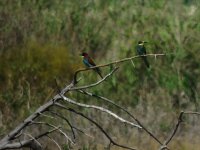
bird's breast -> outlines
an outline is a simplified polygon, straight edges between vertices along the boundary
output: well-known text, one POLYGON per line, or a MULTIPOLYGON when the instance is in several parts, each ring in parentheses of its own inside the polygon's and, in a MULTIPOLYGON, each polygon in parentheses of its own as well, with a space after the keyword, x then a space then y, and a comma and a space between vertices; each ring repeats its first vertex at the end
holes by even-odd
POLYGON ((89 67, 93 67, 92 66, 87 59, 83 59, 83 64, 84 62, 85 66, 89 67))

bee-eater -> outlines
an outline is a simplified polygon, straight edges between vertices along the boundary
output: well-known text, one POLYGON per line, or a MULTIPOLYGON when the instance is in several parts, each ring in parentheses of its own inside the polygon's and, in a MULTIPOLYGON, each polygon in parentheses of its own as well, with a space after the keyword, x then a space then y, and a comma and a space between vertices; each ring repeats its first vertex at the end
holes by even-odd
MULTIPOLYGON (((144 45, 144 43, 148 43, 144 41, 139 41, 136 47, 136 48, 138 55, 146 55, 146 49, 144 45)), ((143 60, 146 66, 149 68, 150 66, 147 60, 147 57, 145 56, 141 56, 141 57, 143 60)))
MULTIPOLYGON (((81 55, 83 58, 83 63, 84 63, 86 67, 92 67, 96 66, 96 65, 89 55, 87 53, 83 52, 81 55)), ((97 67, 98 68, 94 68, 93 70, 100 75, 101 78, 103 78, 102 73, 101 75, 101 70, 97 67)))

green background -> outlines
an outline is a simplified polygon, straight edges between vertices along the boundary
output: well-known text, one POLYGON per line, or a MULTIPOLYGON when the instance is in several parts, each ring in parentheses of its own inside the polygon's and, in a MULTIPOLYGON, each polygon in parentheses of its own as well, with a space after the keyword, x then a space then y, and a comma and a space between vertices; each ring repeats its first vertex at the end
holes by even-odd
MULTIPOLYGON (((138 59, 133 60, 135 67, 129 62, 125 62, 117 65, 120 69, 111 77, 102 84, 87 91, 107 97, 124 107, 135 115, 150 130, 163 140, 167 137, 173 128, 177 120, 178 115, 181 110, 199 111, 200 98, 199 94, 200 86, 200 2, 197 0, 177 0, 171 1, 159 0, 57 0, 0 0, 0 120, 0 135, 1 137, 12 129, 38 108, 38 107, 46 102, 56 94, 57 90, 55 83, 55 78, 57 78, 61 89, 72 80, 75 70, 83 68, 82 60, 79 54, 83 51, 88 52, 97 64, 103 64, 128 57, 133 56, 137 54, 135 48, 138 40, 144 40, 149 42, 146 45, 147 53, 166 53, 166 56, 155 57, 147 57, 152 69, 147 69, 142 61, 138 59)), ((93 117, 120 143, 134 146, 140 149, 156 149, 159 145, 145 133, 120 124, 120 122, 110 118, 105 114, 92 110, 78 109, 89 116, 93 117)), ((195 116, 187 116, 183 119, 187 122, 182 125, 174 140, 170 144, 171 148, 177 150, 198 149, 199 145, 200 125, 199 117, 195 116)), ((80 134, 77 142, 81 149, 102 149, 108 144, 108 140, 92 125, 83 119, 76 119, 76 116, 65 114, 78 126, 84 129, 94 137, 92 139, 80 134)), ((80 93, 72 92, 67 95, 77 101, 102 106, 110 109, 120 115, 126 118, 127 116, 116 108, 96 99, 79 94, 80 93)), ((79 85, 86 85, 94 82, 99 78, 93 71, 79 73, 80 80, 79 85)), ((114 65, 102 69, 103 75, 106 75, 114 65)), ((59 123, 68 129, 67 125, 60 121, 59 123)), ((62 139, 64 138, 57 134, 56 139, 62 139)), ((41 131, 38 129, 31 129, 36 131, 41 131)))

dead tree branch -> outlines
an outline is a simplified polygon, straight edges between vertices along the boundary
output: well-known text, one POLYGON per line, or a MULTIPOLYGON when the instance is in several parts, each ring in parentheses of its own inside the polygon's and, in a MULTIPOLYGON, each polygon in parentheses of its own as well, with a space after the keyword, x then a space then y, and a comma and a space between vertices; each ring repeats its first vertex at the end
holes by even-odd
POLYGON ((183 120, 183 116, 184 114, 191 115, 200 115, 200 113, 199 112, 185 111, 187 112, 182 111, 179 115, 178 120, 175 126, 175 127, 172 132, 167 139, 160 148, 159 150, 163 150, 168 149, 167 145, 171 142, 177 131, 182 122, 185 122, 183 120))
POLYGON ((66 121, 69 126, 70 126, 73 136, 74 140, 76 138, 75 134, 74 129, 78 129, 72 125, 67 118, 58 113, 51 111, 49 111, 50 113, 66 121))
POLYGON ((84 115, 84 114, 77 111, 71 108, 68 108, 63 105, 59 104, 58 105, 59 107, 66 110, 70 111, 81 116, 85 118, 94 124, 100 129, 103 134, 104 132, 104 134, 110 141, 113 145, 123 148, 133 150, 137 150, 135 148, 131 148, 126 146, 121 145, 115 142, 108 134, 99 124, 92 119, 84 115))
POLYGON ((101 65, 97 65, 93 67, 81 69, 77 70, 74 75, 74 81, 73 79, 74 83, 77 83, 77 77, 78 73, 85 71, 88 71, 92 69, 97 68, 105 67, 115 64, 115 65, 118 64, 128 61, 133 61, 133 59, 145 56, 154 56, 156 58, 158 56, 164 56, 168 54, 147 54, 145 55, 140 55, 134 56, 127 58, 126 58, 119 60, 115 61, 105 64, 101 65))
POLYGON ((62 149, 58 143, 52 138, 48 135, 45 135, 54 143, 55 143, 59 150, 63 150, 62 149))
MULTIPOLYGON (((5 149, 9 147, 10 148, 15 148, 24 147, 28 145, 26 144, 31 142, 25 141, 19 143, 11 144, 10 143, 10 142, 18 138, 18 136, 22 131, 24 129, 30 125, 35 119, 40 117, 41 116, 45 116, 44 112, 48 111, 50 107, 53 107, 55 103, 61 99, 62 99, 61 94, 61 93, 64 94, 68 92, 73 86, 74 88, 74 83, 72 80, 72 83, 68 85, 60 91, 60 93, 54 96, 54 98, 50 100, 50 101, 45 104, 41 106, 31 115, 20 124, 12 131, 7 135, 0 141, 0 150, 1 150, 5 149)), ((117 69, 114 69, 113 71, 104 77, 105 78, 101 80, 96 83, 95 83, 91 86, 95 86, 101 83, 107 78, 113 74, 117 69)), ((67 136, 66 133, 65 136, 67 136)), ((50 132, 45 132, 48 133, 50 132)))
POLYGON ((70 88, 70 91, 79 90, 83 89, 87 89, 98 85, 104 81, 116 71, 119 67, 114 68, 109 74, 108 74, 103 78, 95 83, 89 85, 78 87, 76 87, 70 88))
POLYGON ((126 109, 115 103, 111 100, 105 97, 101 96, 99 96, 95 94, 88 92, 87 92, 83 90, 78 90, 78 92, 79 92, 86 95, 101 99, 102 100, 113 105, 127 113, 130 117, 138 123, 138 125, 140 125, 144 131, 148 134, 155 140, 160 144, 162 145, 162 142, 152 133, 145 127, 144 126, 141 122, 126 109))
POLYGON ((37 143, 33 141, 36 139, 38 139, 47 135, 57 130, 58 130, 58 128, 54 128, 56 129, 53 129, 49 131, 42 133, 39 135, 33 138, 26 140, 25 140, 18 142, 11 143, 4 145, 4 147, 0 149, 18 149, 24 147, 31 147, 31 148, 35 147, 39 147, 37 143))
POLYGON ((129 125, 143 130, 149 135, 158 143, 164 148, 167 148, 167 146, 173 138, 176 133, 178 128, 182 121, 182 115, 187 114, 200 115, 200 112, 182 112, 179 117, 178 123, 177 123, 175 128, 172 133, 164 143, 162 142, 152 133, 133 115, 124 108, 117 104, 116 104, 111 100, 105 97, 96 95, 85 91, 90 88, 92 88, 101 84, 114 74, 118 68, 116 65, 129 61, 134 65, 133 59, 144 56, 154 56, 155 58, 158 56, 164 56, 167 54, 149 54, 145 55, 135 56, 128 58, 126 58, 112 62, 106 64, 84 69, 80 69, 76 71, 74 75, 73 80, 70 84, 65 86, 62 90, 58 88, 58 93, 50 100, 45 104, 40 107, 26 119, 7 135, 2 139, 0 141, 0 150, 9 149, 15 149, 23 147, 30 147, 33 149, 43 149, 39 141, 40 137, 48 137, 51 141, 57 145, 58 149, 61 149, 59 143, 49 136, 52 132, 56 131, 60 133, 65 137, 67 142, 69 141, 74 144, 73 138, 75 140, 76 136, 74 131, 76 130, 87 135, 86 133, 70 123, 68 119, 60 113, 52 111, 51 107, 57 107, 69 111, 86 119, 93 124, 109 139, 110 143, 116 146, 127 149, 135 150, 135 148, 132 148, 116 143, 102 127, 96 122, 95 122, 93 118, 89 118, 82 113, 74 109, 66 107, 66 106, 60 103, 61 101, 67 103, 65 104, 70 104, 88 109, 95 109, 101 112, 107 113, 112 117, 118 120, 122 123, 128 124, 129 125), (108 109, 99 106, 93 105, 77 102, 73 100, 67 96, 64 96, 69 92, 73 92, 75 91, 93 97, 98 98, 122 110, 128 114, 132 118, 134 122, 127 120, 108 109), (105 75, 103 79, 99 80, 94 83, 88 85, 86 84, 82 86, 76 86, 78 82, 77 77, 78 73, 86 71, 99 67, 105 67, 111 65, 115 65, 115 68, 106 75, 105 75), (69 125, 72 135, 72 139, 60 126, 56 126, 52 124, 48 123, 48 121, 38 121, 38 119, 43 119, 45 117, 52 119, 56 119, 58 118, 63 120, 69 125), (25 133, 24 129, 32 125, 38 126, 43 125, 48 126, 49 130, 44 132, 39 135, 35 136, 25 133), (20 140, 21 135, 25 135, 23 134, 29 135, 29 139, 21 141, 20 140), (49 112, 48 115, 44 112, 49 112), (19 140, 19 142, 16 141, 19 140))
MULTIPOLYGON (((63 100, 69 103, 74 104, 78 106, 80 106, 86 108, 91 108, 99 110, 102 112, 108 113, 110 115, 116 119, 122 122, 123 123, 131 125, 132 127, 136 127, 140 129, 143 128, 138 125, 136 125, 136 124, 126 120, 120 117, 111 111, 102 107, 101 107, 94 105, 89 105, 81 103, 76 102, 64 96, 62 96, 63 100)), ((55 104, 55 105, 60 107, 61 105, 62 104, 56 103, 55 104)))
POLYGON ((73 145, 74 143, 70 137, 60 128, 62 127, 58 127, 49 123, 43 122, 33 122, 30 124, 40 124, 48 126, 54 128, 52 129, 57 129, 57 131, 63 135, 66 139, 68 141, 69 140, 73 145))

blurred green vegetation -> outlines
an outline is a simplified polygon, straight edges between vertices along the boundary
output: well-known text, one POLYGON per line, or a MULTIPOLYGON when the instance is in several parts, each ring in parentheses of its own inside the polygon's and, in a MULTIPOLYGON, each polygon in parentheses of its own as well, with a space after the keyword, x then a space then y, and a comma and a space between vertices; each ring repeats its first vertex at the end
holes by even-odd
MULTIPOLYGON (((166 53, 168 56, 154 58, 150 56, 148 59, 151 65, 151 69, 147 70, 140 59, 134 59, 135 68, 130 62, 121 63, 118 71, 102 85, 91 89, 91 92, 113 99, 117 103, 122 105, 138 116, 155 131, 161 136, 169 132, 180 110, 199 111, 200 97, 198 92, 200 89, 200 54, 199 50, 200 44, 200 2, 196 0, 176 0, 172 1, 160 0, 128 0, 124 1, 118 0, 27 0, 7 0, 5 1, 0 1, 0 110, 3 116, 2 125, 0 123, 0 135, 8 131, 21 121, 39 106, 49 99, 56 93, 55 78, 59 80, 60 87, 62 87, 71 81, 74 71, 83 66, 79 55, 81 51, 88 51, 95 60, 97 64, 107 63, 119 59, 136 55, 135 46, 138 40, 144 40, 148 41, 147 48, 147 53, 166 53), (167 119, 162 120, 166 114, 170 115, 167 119)), ((90 71, 78 74, 81 79, 80 84, 87 84, 96 81, 98 78, 95 73, 90 71)), ((101 101, 97 102, 90 98, 76 93, 71 93, 70 96, 75 99, 89 103, 95 103, 105 106, 101 101)), ((107 67, 102 69, 104 76, 111 68, 107 67)), ((116 110, 112 106, 106 106, 116 110)), ((85 147, 82 149, 89 149, 85 147)))

